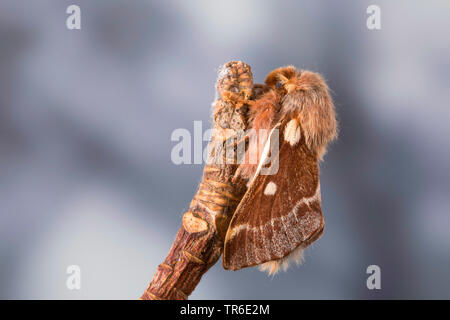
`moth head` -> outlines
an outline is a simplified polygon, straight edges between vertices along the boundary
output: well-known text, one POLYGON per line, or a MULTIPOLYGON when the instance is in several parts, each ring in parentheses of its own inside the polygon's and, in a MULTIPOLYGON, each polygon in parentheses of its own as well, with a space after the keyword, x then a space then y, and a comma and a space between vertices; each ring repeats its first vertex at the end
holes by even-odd
POLYGON ((282 96, 295 90, 296 90, 295 80, 299 75, 299 73, 294 66, 287 66, 285 67, 277 68, 268 74, 265 81, 266 85, 277 91, 282 96))

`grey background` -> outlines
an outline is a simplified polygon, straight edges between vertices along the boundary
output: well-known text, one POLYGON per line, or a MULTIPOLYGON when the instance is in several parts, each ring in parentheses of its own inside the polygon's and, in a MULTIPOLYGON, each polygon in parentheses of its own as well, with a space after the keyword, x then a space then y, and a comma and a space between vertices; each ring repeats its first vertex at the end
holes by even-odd
POLYGON ((32 1, 2 0, 0 4, 0 298, 9 299, 135 299, 140 296, 168 251, 201 176, 202 165, 174 165, 170 159, 172 130, 179 128, 193 129, 193 120, 202 120, 205 130, 209 125, 217 67, 230 60, 241 59, 252 66, 257 83, 272 69, 289 64, 323 73, 333 91, 341 127, 340 139, 331 148, 321 168, 322 195, 326 224, 324 236, 307 251, 304 265, 271 278, 253 268, 235 272, 223 270, 220 262, 205 275, 191 299, 263 298, 311 299, 450 298, 450 150, 448 141, 450 133, 450 43, 450 3, 446 1, 97 1, 32 1), (381 6, 382 30, 370 32, 366 27, 366 6, 374 3, 381 6), (66 29, 66 7, 72 3, 82 6, 82 30, 66 29), (366 268, 373 263, 381 267, 383 289, 370 291, 366 288, 366 268), (81 291, 66 289, 66 267, 72 264, 80 265, 82 273, 81 291))

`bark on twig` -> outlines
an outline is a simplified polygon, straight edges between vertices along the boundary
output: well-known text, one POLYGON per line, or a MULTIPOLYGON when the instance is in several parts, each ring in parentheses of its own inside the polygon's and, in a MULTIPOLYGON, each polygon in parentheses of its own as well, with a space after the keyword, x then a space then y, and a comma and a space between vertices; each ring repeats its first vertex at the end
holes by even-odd
POLYGON ((236 160, 237 145, 245 142, 241 133, 248 129, 247 118, 248 103, 252 92, 253 81, 250 67, 241 61, 232 61, 223 66, 219 73, 217 84, 217 99, 214 105, 214 131, 210 146, 210 160, 204 169, 203 177, 198 190, 191 203, 189 209, 183 216, 182 223, 175 240, 164 262, 160 264, 151 282, 140 299, 147 300, 185 300, 192 293, 202 277, 212 265, 216 263, 222 253, 224 238, 231 218, 246 190, 246 181, 240 180, 235 174, 238 164, 236 160), (231 144, 235 150, 234 154, 223 153, 231 144))

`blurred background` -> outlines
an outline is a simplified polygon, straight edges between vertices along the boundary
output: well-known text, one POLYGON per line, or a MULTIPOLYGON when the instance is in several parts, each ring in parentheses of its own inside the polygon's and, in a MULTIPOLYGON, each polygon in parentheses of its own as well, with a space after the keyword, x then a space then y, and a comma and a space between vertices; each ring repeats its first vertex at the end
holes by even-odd
POLYGON ((204 277, 190 299, 379 299, 450 298, 450 89, 450 2, 441 1, 166 1, 110 0, 44 1, 2 0, 0 4, 0 299, 136 299, 143 293, 158 265, 165 258, 202 175, 203 165, 175 165, 171 160, 171 132, 180 127, 192 132, 195 119, 203 121, 204 131, 210 124, 210 110, 218 66, 230 60, 243 60, 252 66, 255 82, 261 82, 270 70, 288 64, 322 73, 332 88, 340 123, 340 139, 331 148, 321 168, 322 195, 326 226, 323 237, 307 250, 304 265, 272 278, 252 267, 236 272, 222 270, 221 260, 204 277), (373 264, 381 267, 381 290, 366 289, 366 268, 373 264), (81 30, 66 29, 67 7, 72 4, 81 6, 81 30), (381 30, 368 30, 366 8, 372 3, 381 7, 381 30), (67 290, 68 265, 81 266, 81 290, 67 290))

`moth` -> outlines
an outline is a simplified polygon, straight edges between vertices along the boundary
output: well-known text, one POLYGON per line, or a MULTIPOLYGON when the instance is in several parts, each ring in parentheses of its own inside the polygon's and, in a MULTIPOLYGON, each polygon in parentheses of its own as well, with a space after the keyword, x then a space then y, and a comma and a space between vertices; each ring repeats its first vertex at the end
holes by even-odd
POLYGON ((234 213, 226 233, 224 244, 223 265, 225 269, 238 270, 242 268, 259 265, 261 269, 272 275, 282 269, 286 270, 291 261, 300 262, 303 255, 303 250, 322 235, 324 228, 324 218, 321 206, 321 195, 319 175, 319 164, 326 152, 328 143, 337 138, 337 124, 334 105, 327 85, 319 74, 304 70, 298 70, 292 66, 286 66, 275 70, 268 74, 264 84, 256 84, 253 88, 254 99, 249 108, 251 126, 257 136, 261 128, 272 132, 266 140, 264 149, 257 151, 258 159, 257 164, 241 164, 236 174, 247 180, 248 189, 234 213), (262 175, 261 171, 268 156, 268 145, 278 138, 278 153, 274 155, 278 162, 278 171, 272 175, 262 175), (274 135, 276 129, 278 134, 274 135))

